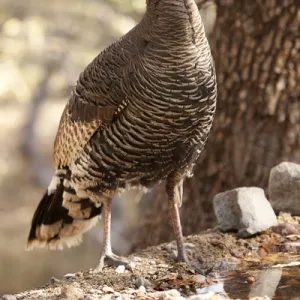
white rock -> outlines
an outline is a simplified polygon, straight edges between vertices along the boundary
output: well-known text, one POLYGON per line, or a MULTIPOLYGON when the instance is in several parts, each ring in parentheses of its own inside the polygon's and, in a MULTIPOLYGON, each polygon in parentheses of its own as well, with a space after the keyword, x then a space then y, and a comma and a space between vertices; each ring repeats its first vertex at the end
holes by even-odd
POLYGON ((160 268, 169 268, 169 265, 167 264, 158 264, 157 267, 160 268))
POLYGON ((220 230, 225 231, 238 230, 238 235, 242 237, 247 237, 263 231, 278 224, 276 216, 269 202, 266 198, 263 189, 254 187, 244 187, 235 189, 222 193, 216 195, 214 199, 214 208, 220 230))
POLYGON ((154 299, 169 300, 178 300, 185 299, 181 296, 180 292, 174 289, 171 290, 158 292, 150 293, 149 295, 150 297, 154 297, 154 299))
POLYGON ((128 269, 132 271, 134 270, 136 265, 135 264, 135 263, 131 261, 128 265, 128 269))
POLYGON ((113 288, 106 286, 104 286, 102 290, 106 293, 114 293, 115 292, 113 288))
POLYGON ((124 265, 120 265, 116 268, 115 272, 116 270, 116 274, 117 273, 121 274, 125 272, 125 266, 124 265))
POLYGON ((137 296, 142 297, 140 296, 144 296, 146 292, 146 288, 144 286, 140 286, 137 291, 137 296))
POLYGON ((64 278, 68 278, 66 279, 71 278, 77 277, 76 276, 76 274, 74 273, 67 273, 69 274, 65 274, 64 277, 64 278))

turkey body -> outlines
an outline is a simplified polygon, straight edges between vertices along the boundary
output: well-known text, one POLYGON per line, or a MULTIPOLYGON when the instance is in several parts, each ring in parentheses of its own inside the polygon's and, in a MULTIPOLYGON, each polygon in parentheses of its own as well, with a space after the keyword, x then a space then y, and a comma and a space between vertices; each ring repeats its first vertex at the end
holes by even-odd
MULTIPOLYGON (((151 187, 161 181, 166 179, 166 189, 172 208, 171 213, 177 241, 181 233, 177 207, 182 201, 182 181, 186 176, 190 176, 196 160, 204 146, 210 130, 215 112, 216 102, 216 80, 214 66, 201 18, 194 0, 148 0, 146 14, 139 24, 119 40, 107 48, 82 72, 75 88, 62 116, 54 146, 54 160, 56 171, 51 183, 34 216, 28 242, 29 247, 37 246, 59 248, 64 243, 70 246, 79 242, 78 237, 95 223, 104 204, 107 240, 109 239, 110 215, 110 202, 114 194, 128 187, 151 187)), ((110 240, 104 246, 106 254, 111 252, 110 240)))
POLYGON ((178 37, 178 45, 173 47, 160 38, 150 38, 149 25, 141 23, 122 39, 110 47, 90 64, 80 78, 75 93, 78 97, 96 105, 110 106, 116 109, 111 123, 99 127, 85 147, 81 156, 74 162, 73 181, 80 182, 97 181, 97 187, 101 192, 110 189, 125 188, 126 185, 141 185, 149 187, 164 179, 172 172, 178 171, 182 174, 188 174, 204 145, 209 132, 215 110, 216 90, 213 61, 208 54, 201 50, 201 46, 193 42, 192 28, 178 37), (99 95, 105 99, 98 100, 99 95), (204 55, 209 56, 203 60, 204 55))

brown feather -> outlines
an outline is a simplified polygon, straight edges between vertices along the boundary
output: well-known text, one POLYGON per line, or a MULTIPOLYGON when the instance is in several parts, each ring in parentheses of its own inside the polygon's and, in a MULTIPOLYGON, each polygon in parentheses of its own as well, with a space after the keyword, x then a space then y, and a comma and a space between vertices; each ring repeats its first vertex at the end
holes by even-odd
POLYGON ((111 121, 117 108, 111 106, 107 107, 101 107, 85 103, 79 100, 77 96, 74 94, 66 106, 60 122, 54 145, 54 163, 56 168, 59 168, 69 166, 74 159, 82 150, 91 137, 101 124, 105 124, 111 121))

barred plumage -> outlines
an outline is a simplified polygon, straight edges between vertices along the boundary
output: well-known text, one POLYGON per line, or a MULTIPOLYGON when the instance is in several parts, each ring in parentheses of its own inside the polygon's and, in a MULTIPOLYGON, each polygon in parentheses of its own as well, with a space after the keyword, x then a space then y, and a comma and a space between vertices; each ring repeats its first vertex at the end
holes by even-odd
POLYGON ((213 61, 199 12, 194 0, 147 0, 147 10, 141 22, 123 37, 106 49, 82 72, 61 119, 54 147, 54 159, 56 172, 49 188, 35 213, 28 242, 29 247, 39 246, 60 247, 66 240, 68 245, 77 244, 82 233, 95 223, 104 204, 105 230, 104 247, 100 268, 102 268, 105 257, 119 263, 124 263, 111 252, 110 239, 110 214, 111 200, 114 194, 129 186, 149 188, 161 181, 166 179, 166 190, 178 245, 178 260, 186 260, 182 239, 178 209, 182 199, 182 182, 185 177, 191 175, 192 168, 206 141, 214 116, 216 104, 216 81, 213 61))

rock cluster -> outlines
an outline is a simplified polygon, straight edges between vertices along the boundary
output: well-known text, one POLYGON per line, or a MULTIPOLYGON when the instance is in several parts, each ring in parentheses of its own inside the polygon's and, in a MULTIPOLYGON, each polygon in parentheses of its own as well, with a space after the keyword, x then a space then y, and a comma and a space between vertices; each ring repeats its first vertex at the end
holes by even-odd
POLYGON ((216 195, 214 199, 214 209, 218 224, 219 229, 223 231, 238 231, 239 237, 248 237, 260 232, 264 231, 271 227, 278 225, 278 222, 275 213, 284 212, 290 213, 296 215, 300 215, 300 165, 288 162, 284 162, 271 169, 269 181, 269 193, 270 203, 266 197, 263 189, 255 187, 243 187, 224 192, 216 195))

